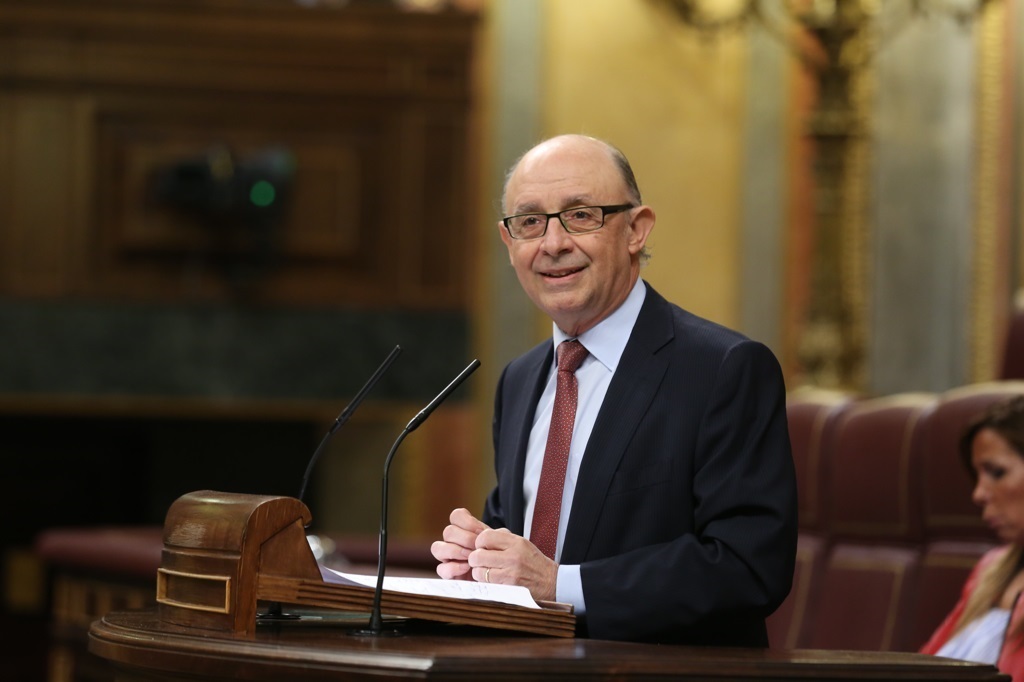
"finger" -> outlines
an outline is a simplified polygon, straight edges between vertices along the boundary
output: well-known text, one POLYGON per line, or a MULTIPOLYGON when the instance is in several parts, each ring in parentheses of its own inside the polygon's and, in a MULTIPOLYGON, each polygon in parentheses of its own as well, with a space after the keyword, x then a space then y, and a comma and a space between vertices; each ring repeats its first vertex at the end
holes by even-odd
POLYGON ((436 560, 441 561, 466 561, 471 550, 459 545, 441 541, 436 541, 431 544, 431 553, 436 560))
POLYGON ((493 530, 489 529, 479 533, 475 539, 474 548, 479 549, 506 550, 522 538, 504 529, 493 530))
POLYGON ((468 580, 472 578, 472 572, 467 562, 451 561, 438 564, 436 571, 439 576, 444 579, 457 579, 468 580))
POLYGON ((476 567, 472 569, 472 576, 475 581, 492 584, 501 584, 499 569, 495 567, 476 567))
POLYGON ((450 523, 475 535, 485 530, 490 528, 464 508, 459 508, 452 511, 450 515, 450 523))
POLYGON ((509 559, 502 550, 489 550, 479 549, 471 552, 466 560, 469 566, 476 568, 498 567, 506 565, 509 559))
POLYGON ((457 547, 465 548, 466 552, 460 558, 464 559, 469 550, 475 548, 477 534, 454 525, 446 526, 442 534, 443 541, 457 547))

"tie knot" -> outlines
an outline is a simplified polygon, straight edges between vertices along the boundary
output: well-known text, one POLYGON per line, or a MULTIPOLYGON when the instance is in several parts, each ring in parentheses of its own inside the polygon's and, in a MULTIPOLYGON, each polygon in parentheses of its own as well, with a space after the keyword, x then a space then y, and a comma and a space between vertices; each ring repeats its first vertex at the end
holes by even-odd
POLYGON ((562 342, 557 349, 558 361, 558 370, 574 373, 579 366, 588 354, 588 350, 577 340, 573 339, 562 342))

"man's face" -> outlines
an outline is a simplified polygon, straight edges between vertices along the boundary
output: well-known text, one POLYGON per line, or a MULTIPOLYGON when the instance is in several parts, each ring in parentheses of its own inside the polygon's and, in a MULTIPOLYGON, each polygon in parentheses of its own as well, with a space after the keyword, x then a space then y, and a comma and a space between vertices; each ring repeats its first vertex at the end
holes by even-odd
POLYGON ((1004 542, 1024 542, 1024 459, 1005 439, 992 429, 982 428, 975 436, 972 443, 972 464, 977 476, 972 500, 982 508, 983 519, 1004 542))
MULTIPOLYGON (((639 254, 654 223, 654 213, 648 206, 605 216, 605 225, 596 231, 580 234, 569 234, 556 218, 552 218, 543 237, 530 240, 513 240, 500 222, 498 227, 521 285, 531 300, 567 334, 576 336, 596 325, 624 301, 639 274, 639 254)), ((597 141, 570 137, 551 140, 533 149, 520 161, 506 188, 506 216, 532 212, 551 213, 575 207, 630 203, 625 184, 608 150, 597 141)))

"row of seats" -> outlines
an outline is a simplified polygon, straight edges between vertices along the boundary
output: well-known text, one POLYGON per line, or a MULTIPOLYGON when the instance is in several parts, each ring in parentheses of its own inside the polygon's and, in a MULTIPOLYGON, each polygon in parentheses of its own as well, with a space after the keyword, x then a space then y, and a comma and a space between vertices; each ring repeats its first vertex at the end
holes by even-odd
POLYGON ((958 453, 959 439, 967 424, 990 404, 1024 392, 1024 381, 1003 380, 961 387, 937 394, 903 394, 866 399, 818 389, 795 390, 788 397, 787 410, 798 484, 800 533, 793 589, 783 606, 768 620, 770 640, 774 648, 790 648, 917 651, 955 604, 966 576, 982 553, 997 543, 971 499, 973 481, 958 453))

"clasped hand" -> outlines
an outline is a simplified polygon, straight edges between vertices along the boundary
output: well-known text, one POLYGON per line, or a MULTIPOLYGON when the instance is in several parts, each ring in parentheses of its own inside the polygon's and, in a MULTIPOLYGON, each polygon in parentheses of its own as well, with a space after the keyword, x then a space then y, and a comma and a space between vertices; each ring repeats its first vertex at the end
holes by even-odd
POLYGON ((440 562, 436 571, 441 578, 526 586, 535 600, 554 600, 557 577, 557 564, 542 553, 528 540, 505 529, 492 529, 462 507, 451 512, 450 523, 444 530, 443 539, 432 544, 431 553, 440 562))

